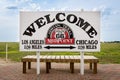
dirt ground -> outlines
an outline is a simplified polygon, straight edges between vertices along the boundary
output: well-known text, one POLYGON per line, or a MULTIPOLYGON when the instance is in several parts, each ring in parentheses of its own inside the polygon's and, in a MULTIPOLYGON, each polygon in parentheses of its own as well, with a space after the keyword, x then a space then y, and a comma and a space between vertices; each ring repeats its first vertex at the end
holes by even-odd
POLYGON ((69 67, 69 63, 52 63, 51 66, 52 64, 52 69, 51 69, 49 74, 46 73, 45 63, 40 63, 40 73, 39 78, 36 74, 36 63, 32 63, 32 69, 28 70, 27 68, 27 73, 25 74, 22 73, 22 62, 13 62, 8 60, 8 62, 4 61, 6 60, 0 59, 0 80, 120 80, 120 64, 98 64, 98 72, 97 74, 93 74, 92 72, 93 71, 89 69, 89 64, 85 64, 85 75, 83 76, 80 75, 80 65, 79 63, 75 63, 75 70, 73 74, 71 73, 70 72, 69 67))

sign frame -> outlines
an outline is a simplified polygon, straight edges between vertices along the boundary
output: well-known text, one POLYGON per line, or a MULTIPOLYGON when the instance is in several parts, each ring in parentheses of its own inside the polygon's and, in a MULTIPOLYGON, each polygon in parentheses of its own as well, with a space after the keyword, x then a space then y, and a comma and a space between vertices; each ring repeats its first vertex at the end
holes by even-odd
POLYGON ((100 51, 100 12, 98 11, 95 12, 91 11, 83 11, 85 12, 77 11, 44 11, 42 12, 20 12, 20 51, 58 51, 72 51, 72 52, 76 51, 89 52, 93 52, 100 51), (59 36, 54 37, 55 34, 59 36), (68 37, 66 37, 62 36, 64 35, 68 37), (79 37, 80 34, 80 39, 79 37), (41 24, 40 22, 41 20, 41 24), (62 33, 63 31, 63 35, 62 33), (42 33, 39 33, 40 32, 42 33), (74 35, 71 35, 72 34, 74 35), (42 35, 44 36, 41 36, 42 35))

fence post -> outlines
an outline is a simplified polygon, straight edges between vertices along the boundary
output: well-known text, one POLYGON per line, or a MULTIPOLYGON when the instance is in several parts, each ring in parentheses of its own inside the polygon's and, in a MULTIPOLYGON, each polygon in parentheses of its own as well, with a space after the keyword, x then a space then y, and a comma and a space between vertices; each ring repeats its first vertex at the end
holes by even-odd
POLYGON ((8 44, 6 42, 6 63, 8 60, 8 44))

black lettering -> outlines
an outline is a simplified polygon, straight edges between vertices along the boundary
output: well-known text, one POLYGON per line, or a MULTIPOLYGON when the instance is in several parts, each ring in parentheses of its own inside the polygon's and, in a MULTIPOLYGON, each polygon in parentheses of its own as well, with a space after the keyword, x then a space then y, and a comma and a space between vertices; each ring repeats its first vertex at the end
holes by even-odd
MULTIPOLYGON (((96 36, 97 34, 96 30, 89 24, 91 23, 89 23, 80 17, 77 17, 77 16, 73 14, 68 14, 67 17, 65 13, 57 13, 54 17, 53 19, 50 14, 48 14, 43 17, 41 17, 28 26, 26 30, 24 31, 23 35, 25 35, 32 36, 34 32, 35 34, 36 30, 36 27, 40 28, 45 25, 53 22, 56 20, 60 22, 62 22, 66 20, 66 18, 69 23, 74 23, 75 24, 86 32, 90 38, 92 38, 96 36)), ((72 34, 70 30, 67 31, 70 31, 68 32, 72 34)), ((80 41, 79 43, 81 43, 80 41)), ((78 44, 78 41, 77 42, 78 44)))
POLYGON ((67 17, 68 22, 73 23, 75 23, 77 21, 77 17, 75 15, 71 14, 70 13, 67 17))
POLYGON ((24 49, 30 49, 32 47, 29 45, 24 45, 24 49))
POLYGON ((89 26, 91 25, 87 22, 83 22, 85 21, 81 18, 80 17, 76 25, 80 27, 83 27, 81 28, 85 31, 88 26, 89 26))
POLYGON ((80 17, 76 25, 80 27, 82 27, 83 30, 86 31, 86 33, 90 36, 88 37, 92 38, 97 35, 97 33, 93 27, 87 22, 83 22, 85 21, 81 18, 80 17), (87 31, 86 30, 89 26, 91 28, 87 31))
POLYGON ((98 42, 99 41, 95 40, 94 44, 98 44, 98 42))
POLYGON ((62 16, 63 15, 65 17, 65 13, 60 13, 56 14, 56 20, 60 21, 61 22, 65 21, 65 19, 66 18, 61 19, 60 14, 62 16))
POLYGON ((35 23, 32 23, 25 31, 23 34, 24 35, 32 36, 34 34, 31 34, 36 32, 34 25, 33 24, 35 23))
POLYGON ((92 38, 97 35, 97 34, 96 30, 92 27, 87 31, 87 35, 88 34, 90 38, 92 38))
POLYGON ((50 18, 50 14, 47 15, 43 17, 46 17, 47 23, 47 24, 51 23, 55 21, 55 18, 51 20, 50 18))
POLYGON ((43 22, 44 18, 42 17, 38 19, 34 22, 38 25, 38 29, 39 28, 45 25, 46 23, 44 20, 43 22))
POLYGON ((28 44, 28 40, 22 40, 22 44, 28 44))
POLYGON ((82 45, 77 47, 79 48, 77 49, 81 49, 81 50, 86 48, 84 47, 86 46, 82 45))
POLYGON ((76 40, 76 44, 78 45, 79 44, 79 40, 76 40))

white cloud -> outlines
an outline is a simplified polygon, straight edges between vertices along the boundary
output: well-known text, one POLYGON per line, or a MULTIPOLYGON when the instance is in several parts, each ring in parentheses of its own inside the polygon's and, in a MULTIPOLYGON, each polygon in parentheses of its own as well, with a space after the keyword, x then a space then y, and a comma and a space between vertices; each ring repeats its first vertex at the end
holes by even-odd
POLYGON ((36 11, 41 9, 41 8, 39 3, 30 3, 29 5, 31 9, 36 11))
MULTIPOLYGON (((22 11, 20 10, 25 11, 23 10, 30 11, 37 11, 41 9, 41 7, 39 3, 35 3, 31 0, 17 0, 13 1, 3 0, 4 1, 0 1, 0 8, 2 11, 2 12, 6 13, 6 9, 13 10, 13 9, 17 9, 18 11, 22 11)), ((45 1, 45 3, 46 3, 46 2, 45 1)), ((0 10, 0 12, 1 12, 1 11, 0 10)))
POLYGON ((51 8, 46 11, 56 11, 58 9, 54 8, 51 8))
POLYGON ((101 6, 96 7, 91 10, 94 11, 100 11, 104 12, 105 11, 107 7, 105 5, 101 5, 101 6))
POLYGON ((22 3, 31 2, 33 0, 17 0, 14 2, 18 3, 22 3))
POLYGON ((92 11, 101 11, 103 16, 107 16, 112 15, 120 14, 120 10, 116 10, 111 8, 104 5, 102 5, 98 7, 92 9, 92 11))
POLYGON ((120 10, 115 10, 111 13, 115 15, 120 14, 120 10))
POLYGON ((41 8, 40 4, 33 3, 29 3, 28 6, 21 7, 19 10, 22 11, 37 11, 41 10, 41 8))
POLYGON ((95 8, 92 9, 92 11, 100 11, 103 19, 104 21, 108 19, 111 15, 117 14, 119 12, 117 12, 111 8, 104 5, 100 5, 102 6, 99 6, 95 8))
POLYGON ((63 11, 67 11, 68 9, 68 7, 64 7, 59 10, 63 11))
POLYGON ((8 6, 5 8, 13 10, 18 9, 17 6, 8 6))

